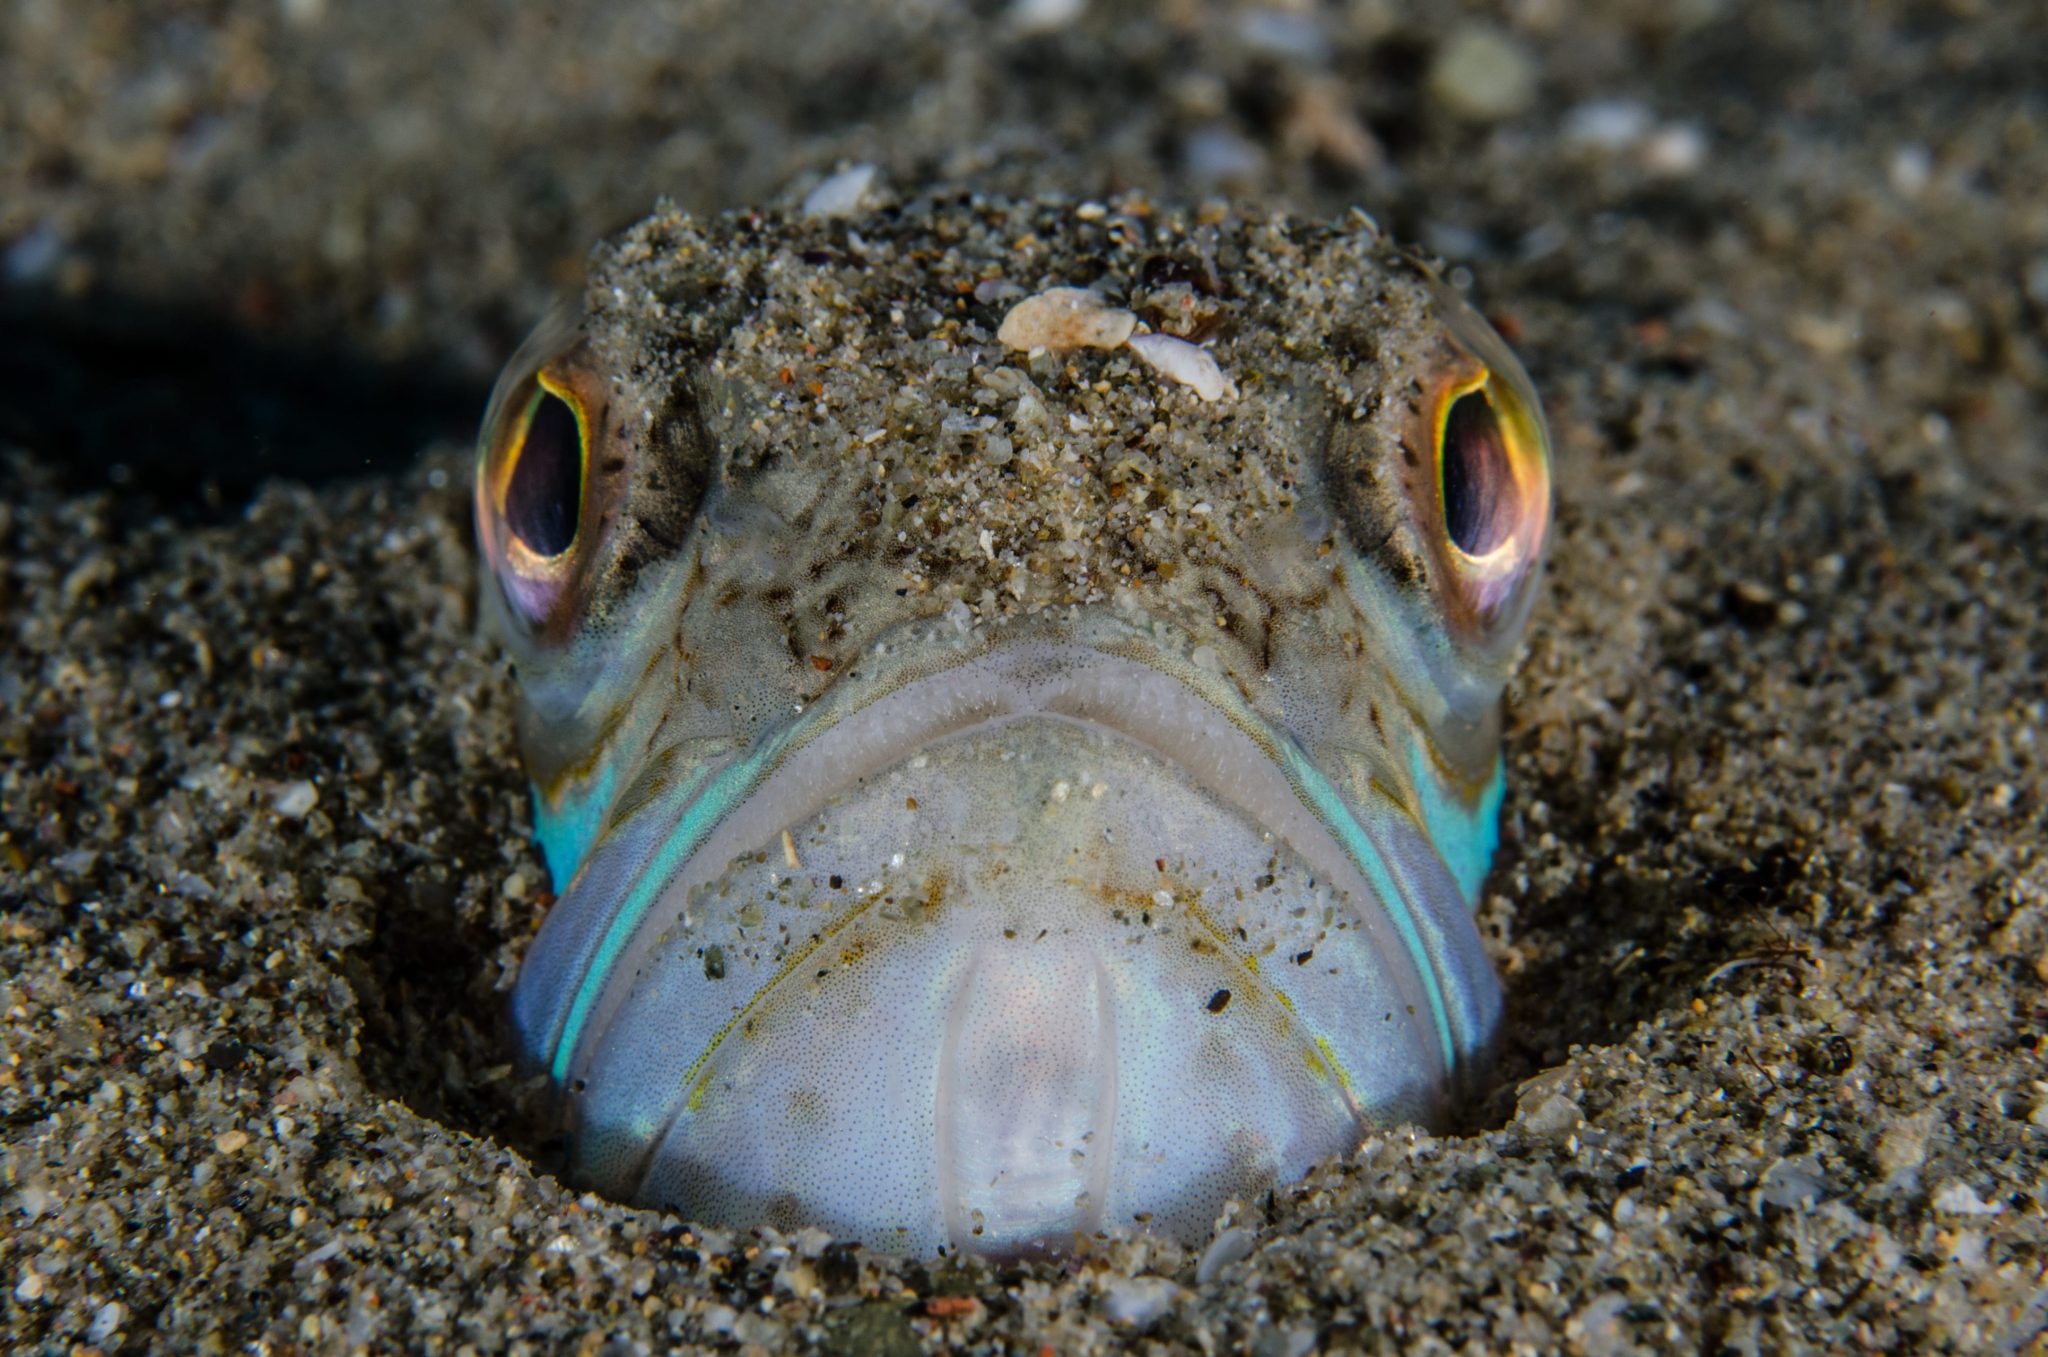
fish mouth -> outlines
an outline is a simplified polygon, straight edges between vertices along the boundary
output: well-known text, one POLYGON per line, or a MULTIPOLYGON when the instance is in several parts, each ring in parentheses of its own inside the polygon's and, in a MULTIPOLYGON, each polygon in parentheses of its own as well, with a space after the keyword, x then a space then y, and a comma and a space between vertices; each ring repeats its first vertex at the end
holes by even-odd
POLYGON ((913 1252, 944 1245, 1007 1256, 1128 1222, 1199 1236, 1225 1198, 1296 1176, 1380 1124, 1434 1120, 1488 1045, 1499 992, 1464 900, 1418 824, 1388 797, 1346 800, 1294 740, 1257 717, 1229 681, 1137 628, 1109 623, 997 638, 894 637, 792 723, 608 834, 552 912, 514 991, 514 1025, 567 1097, 573 1173, 602 1192, 711 1219, 815 1223, 913 1252))

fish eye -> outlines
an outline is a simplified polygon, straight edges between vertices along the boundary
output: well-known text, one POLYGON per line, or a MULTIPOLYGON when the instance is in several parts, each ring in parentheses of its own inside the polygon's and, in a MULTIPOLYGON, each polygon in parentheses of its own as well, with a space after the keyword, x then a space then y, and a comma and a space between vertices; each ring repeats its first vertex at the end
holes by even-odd
POLYGON ((1500 366, 1483 363, 1440 388, 1434 419, 1440 550, 1467 605, 1480 619, 1494 614, 1532 572, 1542 550, 1549 514, 1549 471, 1545 435, 1525 378, 1500 366))
POLYGON ((536 654, 556 652, 588 625, 605 617, 646 566, 675 558, 687 538, 710 479, 711 449, 691 380, 674 372, 621 371, 591 332, 579 298, 558 306, 508 360, 485 410, 473 480, 473 509, 478 545, 488 569, 486 602, 503 603, 510 636, 536 654))
POLYGON ((494 394, 486 417, 475 486, 476 521, 481 545, 504 598, 526 629, 558 633, 586 594, 602 518, 591 481, 595 443, 607 411, 604 382, 581 345, 546 330, 537 334, 549 347, 517 355, 494 394))
POLYGON ((509 451, 512 466, 505 484, 503 511, 507 530, 539 558, 556 558, 571 549, 578 535, 589 444, 584 417, 572 394, 552 383, 546 373, 541 373, 525 408, 509 451))
POLYGON ((1453 545, 1468 557, 1482 557, 1495 549, 1512 533, 1515 489, 1505 433, 1483 386, 1457 396, 1449 402, 1439 437, 1439 457, 1445 528, 1453 545))

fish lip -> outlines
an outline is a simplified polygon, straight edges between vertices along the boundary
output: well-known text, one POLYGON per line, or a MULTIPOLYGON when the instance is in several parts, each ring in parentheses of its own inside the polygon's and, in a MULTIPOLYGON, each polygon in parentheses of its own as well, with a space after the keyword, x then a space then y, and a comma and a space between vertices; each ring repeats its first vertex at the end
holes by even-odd
MULTIPOLYGON (((1447 1083, 1475 1058, 1489 1033, 1454 1033, 1437 994, 1447 980, 1405 918, 1408 893, 1383 869, 1377 880, 1359 855, 1362 831, 1347 848, 1333 817, 1356 825, 1359 813, 1319 773, 1295 739, 1255 714, 1227 674, 1194 663, 1169 634, 1113 615, 1082 618, 989 632, 971 631, 940 617, 906 625, 878 639, 811 704, 698 783, 623 896, 580 904, 605 916, 587 953, 551 994, 531 994, 527 967, 514 990, 515 1026, 558 1086, 568 1087, 599 1049, 628 987, 612 983, 642 930, 675 912, 662 903, 682 897, 739 853, 753 850, 871 770, 893 765, 925 745, 1030 716, 1062 717, 1138 742, 1287 844, 1349 893, 1361 912, 1377 900, 1401 927, 1418 980, 1433 997, 1447 1083), (1149 733, 1126 700, 1133 693, 1159 706, 1149 733), (1320 784, 1321 809, 1299 784, 1306 778, 1320 784), (894 728, 854 720, 879 714, 899 721, 894 728), (1208 747, 1191 752, 1182 741, 1198 733, 1208 747), (936 710, 922 699, 950 697, 951 707, 936 710), (1247 805, 1246 781, 1263 795, 1247 805)), ((539 954, 571 902, 566 891, 532 950, 539 954)), ((1470 939, 1452 939, 1458 950, 1484 951, 1467 916, 1470 939)))

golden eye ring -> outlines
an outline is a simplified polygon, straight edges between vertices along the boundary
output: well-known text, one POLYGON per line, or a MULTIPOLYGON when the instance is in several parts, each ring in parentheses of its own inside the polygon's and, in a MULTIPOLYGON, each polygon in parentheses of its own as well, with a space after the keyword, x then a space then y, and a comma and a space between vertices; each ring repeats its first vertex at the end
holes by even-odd
POLYGON ((582 511, 589 469, 590 429, 584 404, 572 387, 545 369, 536 374, 534 387, 509 433, 495 497, 507 532, 507 550, 519 567, 545 569, 570 557, 582 536, 582 511))
POLYGON ((476 482, 475 501, 479 538, 506 600, 527 625, 551 629, 564 604, 580 592, 578 581, 588 577, 598 521, 591 482, 595 440, 602 421, 601 391, 571 348, 538 365, 495 396, 476 482))
POLYGON ((1441 539, 1446 552, 1482 614, 1498 604, 1539 551, 1548 516, 1548 470, 1542 430, 1524 398, 1490 368, 1481 365, 1469 378, 1446 384, 1436 406, 1434 434, 1441 539))

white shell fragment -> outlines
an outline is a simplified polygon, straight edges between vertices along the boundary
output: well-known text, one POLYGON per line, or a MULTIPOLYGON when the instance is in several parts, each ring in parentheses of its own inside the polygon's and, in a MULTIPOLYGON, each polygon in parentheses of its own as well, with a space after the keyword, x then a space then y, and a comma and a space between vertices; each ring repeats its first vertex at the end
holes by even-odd
POLYGON ((1170 1310, 1180 1294, 1180 1288, 1168 1279, 1152 1276, 1137 1276, 1113 1282, 1103 1292, 1102 1312, 1111 1324, 1124 1329, 1147 1330, 1170 1310))
POLYGON ((1176 337, 1157 333, 1131 336, 1127 344, 1147 363, 1162 374, 1193 389, 1202 400, 1209 402, 1237 398, 1237 387, 1222 371, 1211 354, 1207 350, 1176 337))
POLYGON ((800 214, 807 219, 831 219, 852 216, 862 208, 877 178, 878 170, 874 164, 864 163, 849 167, 830 176, 813 188, 803 201, 800 214))
POLYGON ((1198 1285, 1206 1286, 1226 1269, 1247 1257, 1254 1251, 1257 1241, 1254 1232, 1242 1226, 1231 1226, 1220 1233, 1207 1248, 1198 1263, 1196 1277, 1198 1285))
POLYGON ((1008 13, 1009 24, 1018 32, 1028 34, 1045 34, 1059 31, 1070 26, 1080 17, 1086 6, 1086 0, 1012 0, 1008 13))
POLYGON ((998 339, 1008 348, 1025 351, 1044 349, 1057 351, 1088 347, 1115 350, 1131 337, 1136 324, 1135 313, 1109 305, 1099 293, 1083 288, 1058 287, 1024 298, 1007 313, 998 331, 998 339))

